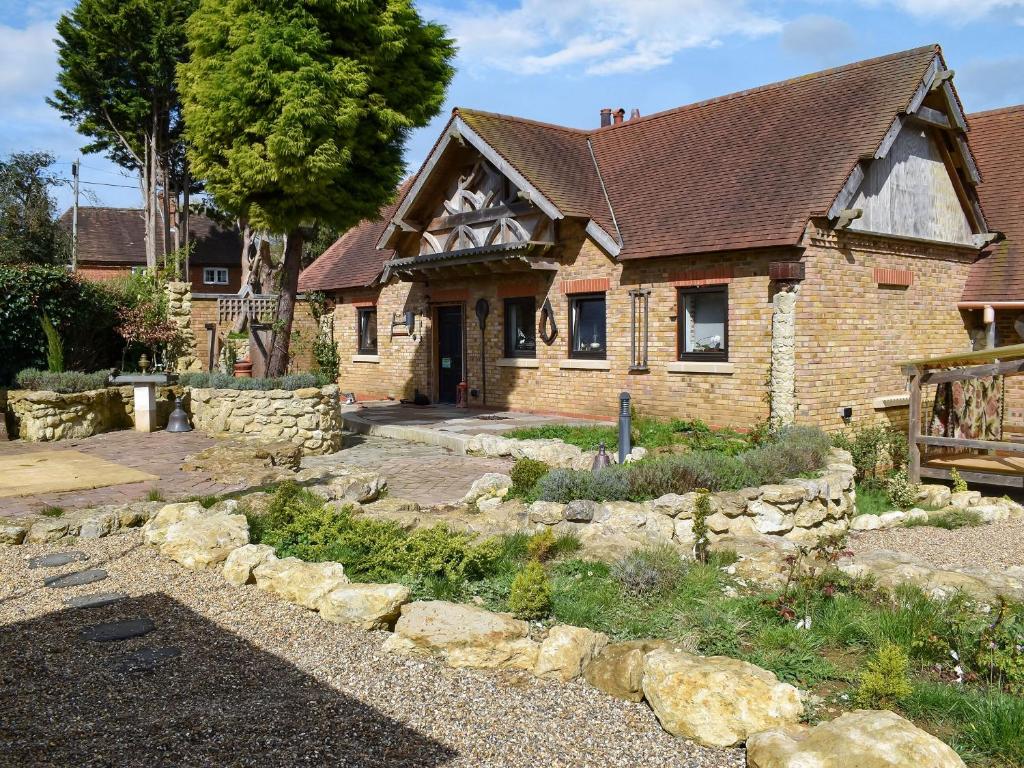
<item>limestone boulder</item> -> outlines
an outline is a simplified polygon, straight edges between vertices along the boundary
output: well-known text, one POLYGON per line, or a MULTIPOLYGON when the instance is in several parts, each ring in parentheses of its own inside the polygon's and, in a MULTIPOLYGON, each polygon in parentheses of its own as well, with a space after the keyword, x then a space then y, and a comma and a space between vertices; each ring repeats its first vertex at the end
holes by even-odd
POLYGON ((742 579, 759 584, 772 586, 784 583, 791 566, 786 558, 799 556, 799 546, 797 542, 781 537, 756 534, 755 535, 727 536, 712 542, 710 546, 711 551, 732 551, 738 556, 737 561, 729 567, 730 573, 742 579))
POLYGON ((47 543, 59 540, 69 534, 70 524, 69 520, 58 518, 39 520, 33 523, 29 529, 24 541, 29 544, 38 543, 47 543))
POLYGON ((11 523, 9 524, 0 524, 0 544, 5 545, 14 545, 21 544, 25 539, 29 529, 26 525, 11 523))
POLYGON ((168 528, 179 522, 200 517, 206 514, 206 510, 197 502, 166 504, 143 526, 143 537, 146 544, 159 546, 165 541, 168 528))
POLYGON ((901 510, 893 510, 879 515, 879 521, 880 527, 884 529, 897 527, 903 524, 908 518, 907 513, 901 510))
POLYGON ((958 509, 966 509, 974 506, 980 503, 982 497, 980 492, 976 491, 964 491, 960 492, 952 493, 949 500, 949 506, 958 509))
POLYGON ((850 525, 850 530, 857 531, 862 531, 877 530, 883 527, 879 516, 872 514, 861 514, 852 518, 850 525))
POLYGON ((797 486, 787 485, 766 485, 761 487, 761 500, 765 503, 777 507, 784 512, 794 512, 804 499, 805 490, 797 486))
POLYGON ((558 625, 551 628, 540 646, 534 673, 537 677, 554 679, 566 682, 578 678, 590 662, 607 646, 608 639, 606 635, 584 628, 567 625, 558 625))
POLYGON ((783 534, 794 528, 795 520, 793 513, 787 513, 777 506, 759 499, 748 503, 748 512, 753 518, 755 531, 764 534, 783 534))
POLYGON ((402 606, 408 602, 411 592, 409 588, 400 584, 349 583, 335 588, 320 599, 318 606, 321 617, 331 622, 365 630, 387 629, 392 626, 399 616, 402 606))
POLYGON ((815 498, 814 500, 803 502, 797 508, 794 514, 794 523, 797 528, 809 528, 819 524, 830 516, 830 509, 825 503, 815 498))
MULTIPOLYGON (((286 440, 261 441, 248 439, 232 439, 222 441, 186 459, 182 466, 183 471, 203 472, 219 482, 234 483, 244 483, 255 485, 275 479, 291 478, 299 470, 302 454, 302 447, 286 440)), ((214 431, 228 430, 228 424, 217 424, 214 431)))
POLYGON ((969 508, 971 512, 975 513, 983 523, 993 523, 1006 521, 1010 519, 1010 510, 1006 505, 994 503, 992 504, 985 503, 981 503, 969 508))
POLYGON ((565 505, 557 502, 537 501, 531 504, 528 509, 528 519, 530 523, 548 525, 555 525, 563 521, 565 505))
POLYGON ((308 487, 309 491, 328 501, 337 501, 349 503, 363 504, 372 502, 379 498, 387 486, 386 480, 379 474, 371 471, 348 471, 343 474, 336 475, 308 487))
POLYGON ((570 501, 565 507, 564 512, 564 517, 566 521, 580 523, 591 523, 600 513, 600 505, 595 501, 584 499, 570 501))
POLYGON ((918 487, 917 501, 934 509, 939 509, 949 505, 951 498, 951 491, 947 486, 935 484, 923 484, 918 487))
POLYGON ((610 644, 584 668, 584 676, 588 683, 614 697, 629 701, 638 702, 643 699, 644 658, 649 652, 660 649, 672 650, 671 641, 661 640, 641 640, 610 644))
POLYGON ((256 582, 253 573, 254 569, 264 562, 275 556, 275 549, 267 545, 255 544, 247 544, 231 551, 225 560, 222 574, 227 581, 237 587, 256 582))
POLYGON ((381 514, 382 515, 404 513, 414 513, 420 511, 420 506, 417 502, 392 496, 388 496, 377 500, 364 506, 363 510, 366 514, 373 515, 381 514))
POLYGON ((491 612, 475 606, 439 601, 422 601, 405 604, 402 609, 393 634, 384 642, 384 649, 390 652, 416 656, 439 656, 452 667, 534 669, 538 658, 539 644, 529 638, 529 625, 510 616, 491 612))
MULTIPOLYGON (((693 509, 699 494, 692 492, 684 494, 665 494, 649 503, 653 511, 674 518, 692 518, 693 509)), ((714 496, 711 501, 714 502, 714 496)))
POLYGON ((911 768, 964 768, 965 764, 952 748, 893 712, 885 711, 855 710, 813 727, 795 727, 775 728, 751 735, 747 741, 747 768, 911 768))
POLYGON ((330 592, 349 582, 340 563, 329 562, 309 563, 293 557, 281 559, 272 556, 253 569, 257 587, 279 596, 291 602, 316 611, 321 599, 330 592))
POLYGON ((793 686, 779 681, 773 673, 746 662, 722 656, 702 657, 679 651, 656 650, 647 654, 644 660, 643 692, 663 727, 671 734, 691 739, 705 746, 726 747, 741 743, 753 734, 771 728, 797 724, 805 711, 798 690, 793 686))
POLYGON ((512 481, 510 476, 499 473, 487 473, 473 482, 469 490, 461 501, 466 504, 472 504, 487 499, 505 497, 511 488, 512 481))
POLYGON ((224 562, 232 551, 249 543, 248 524, 245 515, 211 514, 182 520, 171 525, 166 529, 160 548, 161 554, 192 570, 202 570, 224 562))
POLYGON ((78 533, 79 537, 87 539, 92 539, 104 537, 110 534, 119 527, 120 521, 119 516, 116 512, 109 510, 96 512, 82 519, 78 533))

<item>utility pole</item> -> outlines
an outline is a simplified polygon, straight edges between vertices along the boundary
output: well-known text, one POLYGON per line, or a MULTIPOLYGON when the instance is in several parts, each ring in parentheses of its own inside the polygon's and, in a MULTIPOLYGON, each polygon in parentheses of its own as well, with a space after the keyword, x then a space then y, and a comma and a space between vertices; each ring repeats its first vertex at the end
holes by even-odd
POLYGON ((77 238, 78 224, 79 194, 80 159, 76 159, 72 164, 73 188, 73 205, 72 228, 72 250, 71 271, 75 273, 77 266, 77 248, 78 242, 77 238))

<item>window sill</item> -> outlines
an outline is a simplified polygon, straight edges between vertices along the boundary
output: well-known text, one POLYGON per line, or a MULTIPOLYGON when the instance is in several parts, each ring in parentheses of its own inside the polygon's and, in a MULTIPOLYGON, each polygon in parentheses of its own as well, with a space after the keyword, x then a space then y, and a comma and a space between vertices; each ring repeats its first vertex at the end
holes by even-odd
POLYGON ((904 407, 909 406, 909 394, 902 393, 878 397, 874 399, 872 404, 875 410, 883 410, 891 408, 904 407))
POLYGON ((666 369, 668 373, 698 373, 711 374, 730 375, 734 373, 734 364, 727 362, 674 361, 667 364, 666 369))
POLYGON ((539 360, 535 358, 502 358, 498 360, 496 364, 500 367, 517 368, 539 368, 539 360))
POLYGON ((357 354, 352 357, 352 363, 372 363, 376 364, 380 362, 379 355, 375 354, 357 354))
POLYGON ((566 369, 591 370, 600 370, 605 371, 610 370, 610 361, 599 359, 579 359, 572 358, 559 361, 559 369, 566 369))

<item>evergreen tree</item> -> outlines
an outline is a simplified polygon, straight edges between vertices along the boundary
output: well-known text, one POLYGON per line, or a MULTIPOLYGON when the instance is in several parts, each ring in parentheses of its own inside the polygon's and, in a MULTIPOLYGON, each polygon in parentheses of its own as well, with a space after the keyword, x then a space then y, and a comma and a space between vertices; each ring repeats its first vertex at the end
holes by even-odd
POLYGON ((53 156, 42 152, 14 153, 0 163, 0 264, 39 264, 68 263, 70 256, 69 237, 56 220, 56 204, 50 193, 51 187, 62 183, 48 171, 54 160, 53 156))
POLYGON ((454 47, 441 26, 423 21, 409 0, 203 0, 188 24, 191 59, 179 68, 191 164, 219 206, 257 227, 286 235, 287 241, 280 277, 276 330, 267 375, 276 376, 285 373, 303 243, 316 226, 345 229, 376 213, 393 195, 403 172, 403 148, 410 129, 424 125, 440 110, 451 75, 454 47))

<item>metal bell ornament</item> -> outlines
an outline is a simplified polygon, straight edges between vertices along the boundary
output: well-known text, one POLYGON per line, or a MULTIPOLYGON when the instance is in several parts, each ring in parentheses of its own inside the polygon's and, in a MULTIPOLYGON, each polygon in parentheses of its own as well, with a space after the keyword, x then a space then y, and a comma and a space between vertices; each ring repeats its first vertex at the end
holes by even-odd
POLYGON ((599 446, 599 451, 593 461, 591 469, 592 473, 596 473, 610 465, 610 458, 606 451, 606 446, 604 442, 601 442, 599 446))
POLYGON ((182 406, 181 397, 176 397, 176 406, 169 417, 166 431, 179 433, 184 432, 189 432, 193 430, 189 423, 188 416, 182 406))

